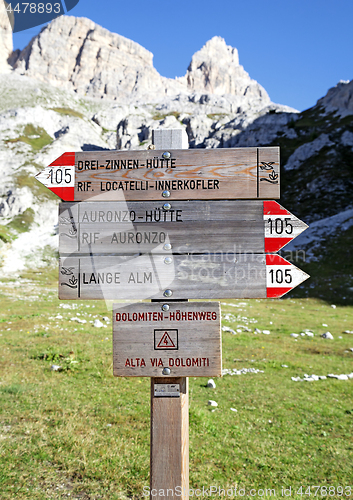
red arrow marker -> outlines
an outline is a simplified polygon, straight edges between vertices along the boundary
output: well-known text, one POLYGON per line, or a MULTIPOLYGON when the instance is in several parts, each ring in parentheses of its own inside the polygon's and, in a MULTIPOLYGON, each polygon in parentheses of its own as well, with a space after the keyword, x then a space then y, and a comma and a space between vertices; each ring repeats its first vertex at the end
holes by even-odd
POLYGON ((75 153, 68 152, 63 154, 42 171, 37 174, 35 178, 60 198, 66 201, 74 201, 75 177, 75 153))
POLYGON ((264 201, 263 204, 264 214, 265 232, 264 249, 266 253, 276 252, 282 248, 291 241, 308 227, 304 222, 299 219, 275 201, 264 201))
POLYGON ((267 298, 277 298, 282 296, 310 277, 310 276, 280 256, 275 254, 273 255, 266 255, 266 272, 267 298))

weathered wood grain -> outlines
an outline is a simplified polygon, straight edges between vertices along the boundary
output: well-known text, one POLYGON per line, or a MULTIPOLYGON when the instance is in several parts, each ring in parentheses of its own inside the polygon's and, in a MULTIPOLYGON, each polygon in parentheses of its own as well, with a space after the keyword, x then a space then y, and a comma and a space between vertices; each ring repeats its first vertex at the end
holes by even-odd
POLYGON ((163 299, 165 290, 171 289, 173 299, 240 298, 266 298, 266 260, 264 254, 216 254, 194 255, 174 255, 168 252, 161 256, 157 249, 155 253, 132 256, 94 256, 78 258, 74 257, 60 258, 59 267, 59 299, 66 299, 163 299), (171 263, 166 263, 166 257, 171 258, 171 263))
POLYGON ((221 376, 221 341, 220 304, 215 302, 170 302, 166 301, 161 303, 138 303, 121 307, 122 303, 113 305, 113 371, 115 376, 143 376, 152 377, 163 376, 162 371, 165 367, 170 368, 170 377, 203 376, 221 376), (169 311, 162 311, 162 304, 168 304, 169 311))
POLYGON ((199 201, 175 201, 167 205, 169 210, 163 209, 163 203, 149 202, 97 202, 63 203, 59 204, 59 251, 60 255, 77 254, 83 255, 92 253, 126 255, 153 251, 159 244, 162 252, 171 247, 173 254, 198 253, 252 253, 275 252, 303 231, 308 226, 274 201, 246 200, 199 201))
MULTIPOLYGON (((170 191, 169 200, 208 199, 234 199, 279 198, 279 147, 246 148, 175 150, 168 150, 170 158, 164 158, 165 150, 127 151, 100 151, 75 153, 75 177, 73 198, 65 198, 80 201, 91 199, 95 201, 110 200, 164 200, 163 191, 170 191)), ((65 178, 69 180, 71 174, 66 171, 55 176, 62 184, 50 184, 50 188, 64 198, 65 178)), ((47 171, 36 177, 45 184, 48 176, 53 180, 49 166, 47 171)), ((60 167, 60 158, 53 163, 56 169, 60 167)), ((64 157, 63 163, 67 163, 68 159, 64 157)))
POLYGON ((263 201, 225 201, 176 201, 171 204, 172 208, 167 211, 153 202, 105 202, 61 203, 59 213, 59 251, 61 255, 66 254, 112 253, 123 255, 152 251, 159 245, 165 254, 164 246, 171 245, 172 253, 191 253, 223 252, 244 253, 249 252, 264 253, 265 225, 263 215, 263 201))
POLYGON ((264 298, 281 296, 307 279, 308 275, 281 257, 275 254, 208 254, 172 255, 164 256, 157 252, 133 256, 96 256, 59 258, 59 299, 66 299, 149 299, 162 299, 167 296, 174 299, 264 298))
POLYGON ((151 378, 151 437, 150 460, 150 489, 157 491, 158 495, 150 498, 167 499, 172 497, 166 493, 168 489, 181 494, 177 497, 183 500, 189 500, 189 412, 188 381, 187 377, 166 378, 151 378), (164 398, 154 397, 154 385, 158 383, 176 383, 180 385, 180 398, 164 398), (165 495, 160 494, 164 491, 165 495))
MULTIPOLYGON (((168 498, 168 488, 172 487, 174 493, 176 487, 181 487, 181 500, 189 500, 189 426, 188 403, 188 377, 169 378, 170 383, 179 383, 181 396, 172 404, 168 398, 155 398, 153 388, 158 379, 151 377, 151 439, 150 462, 150 483, 151 491, 157 486, 158 498, 162 500, 168 498), (171 421, 174 425, 171 430, 170 426, 171 421), (161 495, 161 489, 166 492, 161 495)), ((187 139, 185 130, 167 130, 152 130, 152 143, 161 148, 168 148, 187 149, 187 139)), ((154 498, 151 493, 150 498, 154 498)))

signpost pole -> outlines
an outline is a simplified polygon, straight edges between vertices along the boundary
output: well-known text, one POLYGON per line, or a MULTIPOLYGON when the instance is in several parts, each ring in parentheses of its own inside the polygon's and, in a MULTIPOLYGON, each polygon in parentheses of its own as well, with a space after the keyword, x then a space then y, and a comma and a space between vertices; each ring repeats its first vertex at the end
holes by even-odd
MULTIPOLYGON (((189 416, 188 377, 178 377, 161 378, 151 377, 151 429, 150 452, 150 498, 164 499, 169 497, 178 495, 181 500, 189 500, 189 416), (155 384, 179 384, 180 390, 180 397, 163 397, 155 396, 155 384)), ((152 141, 157 149, 187 149, 186 134, 184 130, 169 129, 153 131, 152 141)))
POLYGON ((130 305, 113 311, 113 370, 115 376, 151 376, 150 500, 175 497, 189 500, 189 445, 188 376, 222 376, 220 302, 188 303, 188 299, 243 298, 269 298, 280 297, 307 279, 308 275, 275 253, 304 230, 307 225, 270 198, 280 198, 279 161, 279 147, 188 150, 187 134, 181 129, 159 129, 152 132, 153 151, 65 152, 35 177, 64 201, 59 207, 60 299, 139 299, 152 298, 152 304, 130 305))

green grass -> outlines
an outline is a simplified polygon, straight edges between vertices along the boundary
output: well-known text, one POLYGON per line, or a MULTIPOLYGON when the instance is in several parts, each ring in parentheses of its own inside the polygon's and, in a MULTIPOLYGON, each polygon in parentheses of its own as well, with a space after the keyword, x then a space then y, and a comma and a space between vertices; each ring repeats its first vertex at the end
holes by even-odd
MULTIPOLYGON (((103 301, 61 302, 57 299, 55 274, 24 274, 20 285, 5 281, 0 289, 0 477, 1 499, 102 499, 143 498, 141 489, 149 484, 149 378, 113 378, 112 371, 111 323, 104 329, 93 328, 89 322, 83 325, 69 320, 76 316, 89 320, 109 315, 103 301), (62 372, 50 371, 52 363, 63 366, 62 372), (63 309, 60 304, 68 304, 75 309, 63 309)), ((347 486, 352 483, 353 380, 341 381, 330 379, 311 383, 291 381, 291 377, 308 374, 349 373, 353 370, 353 353, 345 351, 353 345, 353 335, 342 334, 343 330, 353 329, 353 307, 338 307, 334 309, 324 302, 314 299, 264 300, 228 301, 222 306, 223 324, 235 329, 248 318, 251 331, 237 334, 223 333, 223 368, 252 367, 262 369, 264 373, 228 376, 216 380, 216 390, 206 389, 206 378, 190 378, 190 488, 213 485, 252 488, 276 488, 278 497, 282 486, 298 489, 301 485, 347 486), (315 337, 300 337, 296 341, 288 335, 292 332, 300 333, 304 328, 313 329, 315 337), (319 335, 328 329, 334 335, 334 341, 322 339, 319 335), (271 330, 271 335, 253 334, 254 327, 271 330), (209 399, 217 400, 219 406, 214 412, 206 405, 209 399)), ((293 493, 292 498, 304 498, 293 493)))
POLYGON ((173 112, 168 113, 164 114, 159 112, 156 112, 152 117, 152 119, 157 121, 158 120, 162 120, 166 118, 168 116, 173 116, 178 120, 180 116, 181 113, 175 111, 173 112))
POLYGON ((211 114, 207 114, 207 117, 215 121, 216 120, 220 120, 227 116, 226 114, 218 113, 213 113, 211 114))
POLYGON ((77 117, 83 119, 84 117, 84 115, 82 113, 70 108, 62 107, 55 107, 51 109, 58 113, 66 116, 70 116, 77 117))
POLYGON ((24 133, 17 138, 13 139, 9 139, 4 142, 11 143, 22 142, 27 144, 31 146, 32 150, 36 152, 40 150, 44 147, 53 142, 53 140, 42 127, 36 127, 31 124, 27 124, 24 129, 24 133))
POLYGON ((0 240, 5 243, 8 243, 14 240, 15 238, 15 236, 11 230, 7 225, 0 225, 0 240))
POLYGON ((6 225, 0 225, 0 240, 5 243, 8 243, 16 239, 17 235, 24 232, 28 231, 34 220, 34 213, 33 209, 29 208, 22 213, 17 215, 6 225))

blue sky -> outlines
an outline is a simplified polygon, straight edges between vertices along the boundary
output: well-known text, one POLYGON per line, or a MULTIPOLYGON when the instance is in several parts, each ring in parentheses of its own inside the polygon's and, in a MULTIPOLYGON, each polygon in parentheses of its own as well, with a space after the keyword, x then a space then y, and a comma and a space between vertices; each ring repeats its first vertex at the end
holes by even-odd
MULTIPOLYGON (((136 0, 130 1, 108 0, 97 2, 90 0, 81 0, 68 14, 79 17, 86 17, 109 30, 136 41, 154 54, 154 66, 161 75, 172 78, 184 75, 193 54, 215 35, 222 36, 228 44, 238 49, 240 62, 248 73, 265 88, 274 102, 289 105, 301 111, 310 107, 339 81, 353 79, 353 0, 234 0, 204 1, 196 0, 136 0)), ((40 31, 39 27, 14 34, 14 48, 22 48, 40 31)))

